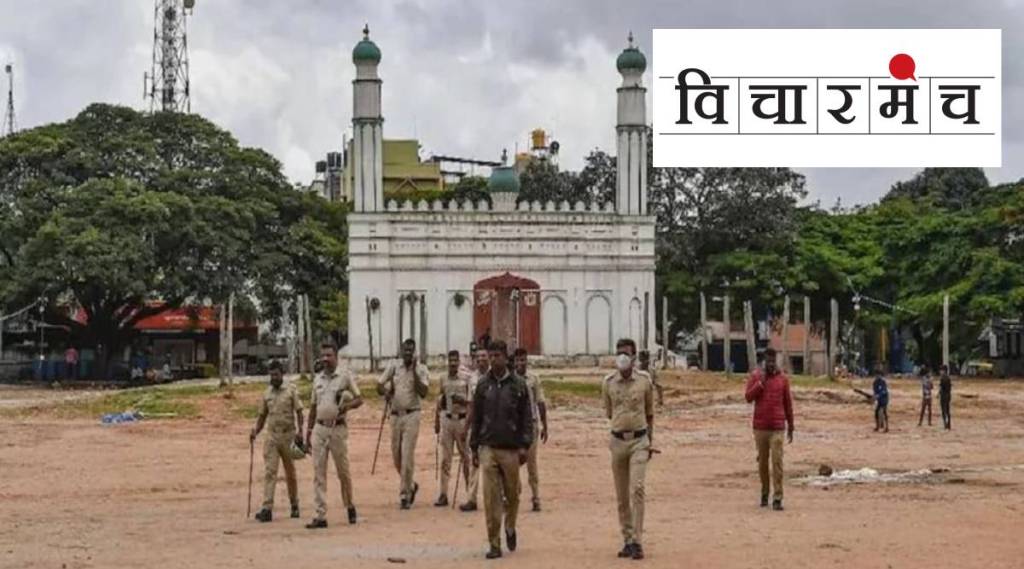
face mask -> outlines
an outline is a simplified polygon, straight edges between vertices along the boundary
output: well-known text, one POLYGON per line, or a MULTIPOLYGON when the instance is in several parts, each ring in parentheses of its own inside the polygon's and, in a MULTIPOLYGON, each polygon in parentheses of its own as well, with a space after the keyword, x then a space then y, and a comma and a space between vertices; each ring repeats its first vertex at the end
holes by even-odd
POLYGON ((625 371, 629 370, 632 366, 632 358, 625 354, 619 354, 616 359, 616 365, 617 369, 621 371, 625 371))

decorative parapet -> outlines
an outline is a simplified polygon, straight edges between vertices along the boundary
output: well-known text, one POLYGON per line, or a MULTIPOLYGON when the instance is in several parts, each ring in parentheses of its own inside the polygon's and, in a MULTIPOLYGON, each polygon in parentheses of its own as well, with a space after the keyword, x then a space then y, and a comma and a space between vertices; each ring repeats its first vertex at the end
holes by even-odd
POLYGON ((485 199, 477 201, 467 200, 447 200, 435 199, 431 201, 425 200, 404 200, 400 202, 390 198, 386 203, 385 211, 406 213, 413 212, 420 212, 425 213, 446 211, 512 213, 562 213, 607 214, 615 213, 615 202, 596 203, 579 200, 571 204, 566 200, 557 203, 551 200, 542 203, 538 200, 531 201, 490 203, 485 199))

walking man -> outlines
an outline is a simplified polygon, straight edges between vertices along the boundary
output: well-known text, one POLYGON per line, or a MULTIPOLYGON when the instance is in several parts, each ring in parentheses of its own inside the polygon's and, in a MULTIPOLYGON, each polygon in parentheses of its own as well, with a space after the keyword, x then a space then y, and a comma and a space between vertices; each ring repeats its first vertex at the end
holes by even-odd
POLYGON ((641 350, 638 356, 640 370, 648 374, 654 387, 657 400, 657 404, 660 408, 664 404, 663 397, 663 386, 658 382, 656 370, 651 365, 651 360, 649 350, 641 350))
POLYGON ((625 547, 617 554, 621 558, 644 559, 642 543, 645 503, 645 481, 647 464, 651 457, 654 423, 654 393, 653 384, 647 374, 635 369, 636 344, 632 339, 624 338, 617 342, 616 371, 604 378, 602 392, 606 415, 610 422, 609 446, 611 453, 611 464, 617 499, 619 523, 625 547))
MULTIPOLYGON (((466 501, 459 506, 460 511, 465 512, 472 512, 478 510, 477 499, 479 488, 480 474, 478 468, 470 463, 468 480, 466 488, 466 501)), ((471 393, 475 393, 476 387, 482 378, 487 372, 490 366, 490 360, 489 353, 486 345, 473 354, 473 370, 471 373, 471 393)), ((471 404, 469 411, 470 416, 467 424, 472 425, 472 418, 473 408, 471 404)))
POLYGON ((516 375, 525 379, 530 399, 531 413, 534 428, 533 435, 533 442, 529 449, 527 463, 528 482, 531 490, 532 512, 541 512, 541 506, 539 490, 538 451, 540 443, 546 444, 548 437, 548 428, 546 403, 541 382, 537 374, 527 371, 528 354, 525 348, 517 348, 514 353, 514 366, 516 375))
POLYGON ((483 479, 484 501, 489 547, 486 558, 493 559, 502 557, 500 534, 503 512, 506 542, 509 552, 517 549, 516 521, 518 512, 520 488, 519 473, 521 466, 526 463, 529 449, 533 442, 533 425, 528 390, 525 380, 509 370, 507 348, 504 341, 494 340, 489 347, 490 368, 477 385, 473 400, 470 444, 474 466, 480 469, 483 479))
POLYGON ((416 343, 411 338, 404 341, 401 348, 401 361, 391 363, 378 380, 377 390, 390 404, 391 447, 394 465, 401 478, 400 489, 400 509, 407 510, 414 504, 419 485, 414 481, 414 458, 420 423, 421 400, 427 396, 429 389, 429 377, 427 367, 415 360, 416 343))
POLYGON ((769 348, 764 351, 764 366, 753 371, 747 383, 745 397, 748 403, 754 402, 753 427, 758 457, 758 463, 761 482, 761 507, 767 507, 769 494, 769 462, 771 465, 771 478, 774 488, 772 508, 777 511, 783 510, 783 433, 785 429, 788 443, 792 443, 795 428, 792 401, 788 377, 777 367, 775 349, 769 348))
POLYGON ((435 420, 434 424, 435 434, 440 434, 441 455, 440 494, 434 505, 440 507, 449 505, 448 490, 454 450, 457 446, 460 457, 460 471, 456 475, 468 481, 471 460, 468 450, 468 411, 472 396, 473 382, 469 371, 460 369, 460 354, 456 349, 448 352, 448 375, 441 381, 441 389, 435 409, 435 420))
POLYGON ((932 426, 932 398, 933 382, 930 376, 927 366, 922 366, 921 371, 921 377, 922 399, 918 426, 922 426, 927 410, 927 416, 928 426, 932 426))
POLYGON ((270 367, 270 385, 263 394, 260 407, 260 412, 255 425, 250 434, 250 441, 253 442, 266 425, 268 433, 265 439, 263 455, 265 468, 264 477, 264 498, 261 509, 254 517, 261 522, 271 522, 272 516, 279 461, 284 465, 288 494, 291 506, 291 518, 298 518, 300 514, 298 497, 296 472, 291 452, 292 443, 302 447, 302 441, 300 434, 303 423, 303 409, 296 389, 292 384, 284 385, 282 369, 278 363, 270 367))
POLYGON ((951 430, 951 392, 952 388, 951 379, 946 365, 942 365, 940 368, 941 373, 940 378, 940 405, 944 429, 951 430))
POLYGON ((889 433, 888 416, 887 409, 889 401, 889 393, 882 366, 878 365, 876 368, 876 377, 873 383, 873 393, 876 401, 875 416, 876 423, 875 432, 882 430, 886 433, 889 433))
POLYGON ((363 401, 355 376, 349 369, 338 369, 337 353, 333 346, 327 345, 322 348, 323 369, 314 377, 309 419, 306 434, 307 448, 312 448, 314 463, 314 493, 317 516, 305 527, 312 529, 327 528, 326 514, 327 510, 326 487, 328 454, 332 455, 340 485, 343 502, 347 510, 349 525, 357 522, 357 513, 354 505, 352 483, 347 452, 347 412, 362 405, 363 401))

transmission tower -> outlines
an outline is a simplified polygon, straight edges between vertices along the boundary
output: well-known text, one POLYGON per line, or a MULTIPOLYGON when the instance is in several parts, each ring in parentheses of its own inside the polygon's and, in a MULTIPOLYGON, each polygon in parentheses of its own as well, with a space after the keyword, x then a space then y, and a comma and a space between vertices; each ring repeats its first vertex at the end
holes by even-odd
POLYGON ((13 68, 12 64, 6 64, 5 69, 8 79, 8 92, 6 110, 2 133, 0 137, 6 137, 14 134, 17 131, 14 103, 13 76, 13 68))
POLYGON ((190 88, 187 34, 187 20, 194 8, 195 0, 155 0, 154 46, 153 50, 152 71, 144 76, 144 96, 150 100, 150 111, 190 112, 190 88))

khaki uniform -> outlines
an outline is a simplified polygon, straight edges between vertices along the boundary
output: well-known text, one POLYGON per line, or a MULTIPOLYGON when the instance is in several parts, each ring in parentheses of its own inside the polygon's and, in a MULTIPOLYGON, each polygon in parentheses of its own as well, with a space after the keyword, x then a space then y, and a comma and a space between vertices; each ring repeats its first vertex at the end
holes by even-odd
POLYGON ((618 371, 607 376, 603 384, 603 398, 612 433, 609 444, 612 461, 612 468, 616 491, 620 529, 625 543, 641 544, 643 531, 646 469, 650 454, 650 440, 648 432, 647 416, 653 416, 653 384, 645 372, 634 369, 630 379, 624 379, 618 371))
POLYGON ((347 443, 348 433, 345 415, 339 412, 339 400, 343 403, 362 396, 353 374, 350 370, 338 368, 331 375, 325 372, 315 375, 312 394, 312 404, 316 406, 315 424, 312 435, 313 443, 315 505, 317 519, 325 519, 327 510, 326 485, 328 454, 332 455, 340 485, 343 502, 346 508, 354 508, 352 483, 347 452, 347 443))
POLYGON ((279 461, 283 463, 284 467, 289 498, 292 505, 298 505, 297 482, 294 462, 290 453, 291 446, 296 436, 296 413, 303 409, 294 385, 288 384, 276 389, 269 386, 262 396, 261 414, 266 414, 265 426, 267 433, 264 443, 263 455, 265 464, 263 509, 272 511, 273 507, 279 461))
POLYGON ((532 501, 538 504, 540 499, 539 488, 538 455, 538 450, 541 443, 540 438, 541 424, 539 412, 539 406, 546 403, 541 382, 536 374, 527 372, 525 377, 528 389, 533 418, 534 432, 534 440, 528 452, 527 469, 528 481, 531 491, 532 501))
POLYGON ((444 402, 445 408, 440 411, 440 437, 441 453, 440 494, 447 496, 454 450, 457 446, 460 457, 463 477, 467 484, 471 466, 471 459, 468 448, 468 419, 469 403, 472 398, 472 391, 475 386, 472 376, 469 372, 459 370, 454 378, 449 376, 442 380, 440 395, 444 402), (461 402, 455 402, 455 396, 461 397, 461 402))
POLYGON ((653 366, 653 361, 648 370, 639 370, 648 374, 655 391, 655 394, 657 398, 657 402, 659 406, 663 405, 663 386, 658 381, 657 373, 653 366))
MULTIPOLYGON (((474 467, 470 461, 466 492, 466 499, 465 503, 470 504, 476 504, 478 499, 480 483, 480 468, 474 467)), ((475 394, 476 387, 484 373, 480 371, 473 371, 471 374, 471 400, 473 392, 475 394)), ((470 424, 467 421, 467 426, 470 424)))
POLYGON ((412 367, 406 368, 401 360, 390 364, 378 381, 378 386, 389 392, 394 392, 391 404, 391 447, 394 465, 401 478, 400 495, 401 499, 411 499, 414 487, 415 451, 420 423, 421 413, 421 398, 415 388, 417 382, 421 387, 429 388, 429 374, 427 366, 415 362, 412 367))

